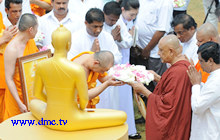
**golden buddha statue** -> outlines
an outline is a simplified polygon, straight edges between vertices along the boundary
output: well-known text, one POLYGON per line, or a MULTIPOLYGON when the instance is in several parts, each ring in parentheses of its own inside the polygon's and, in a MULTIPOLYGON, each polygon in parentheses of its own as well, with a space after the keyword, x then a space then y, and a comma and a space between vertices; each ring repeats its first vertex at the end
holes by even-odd
POLYGON ((92 109, 94 110, 85 109, 88 102, 88 89, 87 85, 85 72, 82 66, 71 61, 67 60, 67 52, 69 51, 71 44, 71 35, 70 31, 66 29, 62 24, 58 29, 53 32, 52 37, 52 44, 55 50, 53 57, 43 61, 39 62, 36 69, 33 94, 39 99, 32 100, 30 104, 30 109, 32 114, 39 120, 50 120, 45 125, 46 127, 57 130, 69 131, 78 130, 97 128, 114 126, 121 125, 125 123, 127 117, 125 112, 121 111, 106 109, 92 109), (77 93, 80 99, 79 104, 79 108, 77 101, 77 93), (46 92, 46 96, 43 92, 43 87, 45 87, 46 92))

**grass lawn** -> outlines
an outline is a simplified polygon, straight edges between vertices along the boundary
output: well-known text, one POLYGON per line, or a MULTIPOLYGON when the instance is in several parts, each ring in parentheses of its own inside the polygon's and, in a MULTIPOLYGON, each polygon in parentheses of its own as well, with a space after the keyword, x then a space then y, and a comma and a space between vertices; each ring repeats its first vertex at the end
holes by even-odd
MULTIPOLYGON (((205 12, 204 14, 203 4, 202 0, 191 0, 188 7, 187 12, 190 15, 194 18, 198 26, 198 27, 202 25, 205 18, 205 12)), ((145 124, 136 124, 137 132, 139 132, 141 134, 142 138, 141 140, 145 140, 145 124)), ((134 105, 135 117, 136 119, 141 117, 141 115, 138 111, 138 110, 135 100, 134 101, 134 105)), ((218 27, 218 31, 220 32, 220 24, 218 27)))

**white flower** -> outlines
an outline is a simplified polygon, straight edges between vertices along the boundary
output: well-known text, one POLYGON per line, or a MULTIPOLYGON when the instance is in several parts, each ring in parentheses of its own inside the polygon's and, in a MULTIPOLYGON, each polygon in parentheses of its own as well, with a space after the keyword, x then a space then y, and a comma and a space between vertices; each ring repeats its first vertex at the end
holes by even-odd
POLYGON ((38 30, 37 34, 35 36, 34 40, 35 42, 40 41, 42 41, 44 39, 44 35, 42 31, 40 30, 38 30))

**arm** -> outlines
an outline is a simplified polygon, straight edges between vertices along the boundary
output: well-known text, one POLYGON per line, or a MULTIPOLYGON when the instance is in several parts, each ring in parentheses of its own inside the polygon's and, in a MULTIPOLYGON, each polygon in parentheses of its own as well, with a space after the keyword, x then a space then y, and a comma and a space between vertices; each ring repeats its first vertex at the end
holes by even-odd
POLYGON ((43 93, 43 83, 40 73, 41 68, 40 70, 40 66, 38 63, 38 66, 36 68, 34 81, 34 85, 33 92, 34 96, 41 100, 45 102, 47 102, 47 98, 46 94, 43 93))
POLYGON ((114 56, 114 64, 120 64, 121 62, 122 56, 118 49, 118 47, 114 41, 112 37, 111 39, 113 40, 111 42, 112 44, 108 46, 111 46, 111 48, 107 49, 112 52, 114 56))
POLYGON ((53 8, 50 4, 44 1, 36 0, 30 0, 30 4, 33 4, 37 5, 42 8, 46 10, 51 11, 53 8))
POLYGON ((114 77, 105 76, 108 77, 109 77, 108 80, 103 83, 99 86, 91 89, 88 91, 89 99, 90 100, 94 98, 100 94, 102 92, 109 86, 119 86, 124 85, 124 83, 120 81, 116 81, 114 77))
POLYGON ((79 99, 80 109, 85 109, 87 105, 89 100, 88 93, 88 87, 87 85, 85 71, 82 66, 78 66, 77 73, 75 74, 76 78, 75 81, 76 79, 76 87, 79 97, 80 101, 79 99))
POLYGON ((129 86, 130 84, 133 88, 135 92, 144 94, 147 98, 148 98, 150 94, 151 94, 153 93, 149 91, 141 82, 136 82, 138 83, 129 83, 129 86))
POLYGON ((151 40, 148 44, 143 50, 141 55, 146 58, 149 58, 150 52, 158 43, 160 39, 164 36, 165 32, 166 31, 156 31, 151 40))
POLYGON ((20 111, 23 113, 27 112, 27 108, 26 107, 22 102, 19 97, 16 86, 13 79, 15 71, 16 60, 17 58, 17 51, 9 45, 8 45, 5 51, 4 56, 5 75, 6 83, 11 93, 19 107, 20 111))

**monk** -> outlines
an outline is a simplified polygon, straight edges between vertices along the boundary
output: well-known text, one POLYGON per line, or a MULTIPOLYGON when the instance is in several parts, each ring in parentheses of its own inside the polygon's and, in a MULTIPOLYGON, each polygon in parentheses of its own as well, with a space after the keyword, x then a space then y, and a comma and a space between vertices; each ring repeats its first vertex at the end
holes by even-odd
POLYGON ((30 4, 32 12, 35 12, 33 13, 39 16, 42 16, 46 14, 46 10, 49 11, 51 11, 53 8, 51 4, 51 1, 49 0, 30 0, 30 4))
POLYGON ((16 62, 17 58, 37 52, 38 52, 38 50, 33 39, 35 36, 37 32, 38 24, 36 16, 35 16, 31 14, 23 14, 21 18, 19 24, 19 31, 18 33, 8 44, 3 55, 4 55, 5 76, 7 86, 6 86, 4 102, 4 115, 3 120, 5 120, 13 116, 23 113, 27 112, 27 109, 23 102, 23 99, 21 89, 21 83, 18 69, 18 65, 16 62))
POLYGON ((3 120, 3 106, 5 91, 6 85, 5 80, 4 63, 3 57, 3 53, 8 41, 10 41, 12 38, 17 32, 17 27, 15 26, 14 25, 11 29, 7 28, 5 30, 5 27, 3 23, 3 20, 1 12, 0 13, 0 124, 3 120))
MULTIPOLYGON (((53 57, 43 61, 39 62, 36 69, 33 94, 40 100, 35 99, 30 102, 30 109, 32 113, 39 121, 42 117, 45 120, 54 120, 54 122, 58 123, 60 119, 65 120, 65 125, 45 125, 46 127, 57 130, 69 131, 95 128, 115 126, 123 124, 126 120, 126 113, 122 111, 111 110, 101 109, 95 109, 91 112, 85 109, 89 100, 88 93, 88 87, 86 81, 86 76, 84 68, 80 65, 67 59, 67 54, 70 49, 71 39, 71 32, 61 25, 59 28, 52 33, 52 44, 55 50, 53 57), (43 94, 43 87, 45 87, 47 95, 43 94), (77 93, 79 96, 79 107, 77 101, 77 93)), ((98 72, 102 73, 101 71, 98 72)))
POLYGON ((84 69, 86 73, 87 82, 89 91, 88 90, 89 100, 87 107, 88 108, 96 108, 95 104, 99 103, 100 98, 99 97, 98 95, 109 86, 119 86, 123 84, 119 81, 115 81, 115 78, 111 77, 109 77, 106 71, 108 71, 114 64, 114 58, 113 54, 109 51, 100 51, 95 53, 90 51, 86 51, 88 52, 83 52, 79 54, 71 60, 83 66, 84 69), (104 83, 97 87, 96 88, 97 81, 96 83, 97 78, 101 83, 104 83))
POLYGON ((185 57, 181 54, 182 50, 182 46, 180 45, 177 37, 173 35, 168 35, 164 37, 159 41, 159 49, 158 53, 163 63, 170 63, 171 67, 165 71, 162 76, 157 75, 156 73, 152 71, 155 77, 154 80, 158 83, 153 92, 154 93, 150 92, 141 82, 131 84, 131 85, 137 93, 141 93, 145 95, 148 99, 147 105, 146 124, 146 140, 189 140, 190 133, 191 119, 191 90, 192 84, 191 86, 190 80, 186 72, 190 64, 185 57))

